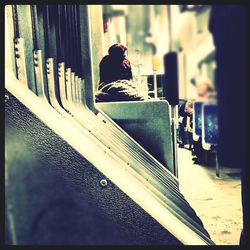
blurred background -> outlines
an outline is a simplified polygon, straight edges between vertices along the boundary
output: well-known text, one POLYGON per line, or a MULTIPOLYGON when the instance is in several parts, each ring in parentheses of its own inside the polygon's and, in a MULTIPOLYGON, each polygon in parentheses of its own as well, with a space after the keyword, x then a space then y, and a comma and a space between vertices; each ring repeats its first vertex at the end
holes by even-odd
POLYGON ((192 79, 196 77, 208 78, 213 86, 215 85, 214 74, 216 66, 215 59, 215 50, 211 34, 208 30, 208 25, 211 8, 211 5, 115 5, 102 5, 104 38, 103 43, 103 54, 107 54, 108 48, 115 43, 120 43, 128 47, 128 57, 132 64, 133 73, 135 78, 141 77, 141 81, 146 83, 145 76, 153 75, 153 59, 159 62, 157 73, 158 96, 162 98, 162 84, 160 76, 164 74, 163 56, 170 51, 174 51, 179 52, 178 58, 179 94, 179 99, 185 99, 194 98, 198 95, 192 79))

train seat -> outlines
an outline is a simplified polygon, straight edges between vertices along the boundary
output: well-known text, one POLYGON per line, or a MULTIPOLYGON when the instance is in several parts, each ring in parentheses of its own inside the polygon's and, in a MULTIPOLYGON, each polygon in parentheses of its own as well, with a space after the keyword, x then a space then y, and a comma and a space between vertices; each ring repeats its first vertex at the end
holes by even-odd
POLYGON ((112 119, 134 139, 168 169, 174 174, 173 157, 173 149, 171 133, 170 110, 168 102, 164 100, 158 101, 142 101, 120 102, 112 102, 98 103, 97 106, 103 111, 112 119))

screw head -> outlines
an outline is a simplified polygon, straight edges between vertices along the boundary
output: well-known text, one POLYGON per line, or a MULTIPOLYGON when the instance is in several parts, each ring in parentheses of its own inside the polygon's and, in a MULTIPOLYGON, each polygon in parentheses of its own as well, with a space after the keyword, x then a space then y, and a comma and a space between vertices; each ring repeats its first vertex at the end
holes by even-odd
POLYGON ((106 187, 108 184, 107 180, 106 179, 102 179, 100 182, 100 184, 102 187, 106 187))
POLYGON ((9 99, 9 96, 5 94, 5 101, 6 103, 9 99))

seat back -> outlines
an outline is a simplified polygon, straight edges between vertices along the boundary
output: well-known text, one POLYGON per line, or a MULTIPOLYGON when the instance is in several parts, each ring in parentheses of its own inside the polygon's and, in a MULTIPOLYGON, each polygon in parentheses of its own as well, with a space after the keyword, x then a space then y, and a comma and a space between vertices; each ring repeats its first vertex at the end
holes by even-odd
POLYGON ((204 104, 202 108, 202 144, 204 149, 214 149, 217 147, 218 141, 218 116, 217 112, 218 112, 217 108, 217 104, 213 103, 208 103, 210 104, 204 104))
POLYGON ((194 102, 193 109, 193 140, 196 141, 198 141, 200 137, 201 139, 202 133, 202 108, 203 102, 196 101, 198 102, 194 102))
POLYGON ((132 102, 115 102, 97 103, 97 106, 102 110, 109 116, 123 129, 170 171, 174 174, 173 157, 173 150, 171 134, 169 106, 168 101, 134 101, 132 102))

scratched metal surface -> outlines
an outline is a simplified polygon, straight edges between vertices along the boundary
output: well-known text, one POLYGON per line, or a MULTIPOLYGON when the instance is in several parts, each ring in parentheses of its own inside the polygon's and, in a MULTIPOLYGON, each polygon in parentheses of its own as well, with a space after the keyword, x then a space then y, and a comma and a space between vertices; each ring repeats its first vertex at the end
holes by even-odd
POLYGON ((107 187, 101 187, 99 183, 101 179, 106 178, 98 170, 38 119, 23 105, 7 91, 10 100, 5 104, 5 171, 8 176, 8 184, 6 188, 6 198, 7 204, 12 206, 12 213, 15 229, 17 244, 26 245, 32 244, 51 245, 156 245, 177 245, 181 243, 109 180, 107 187))

